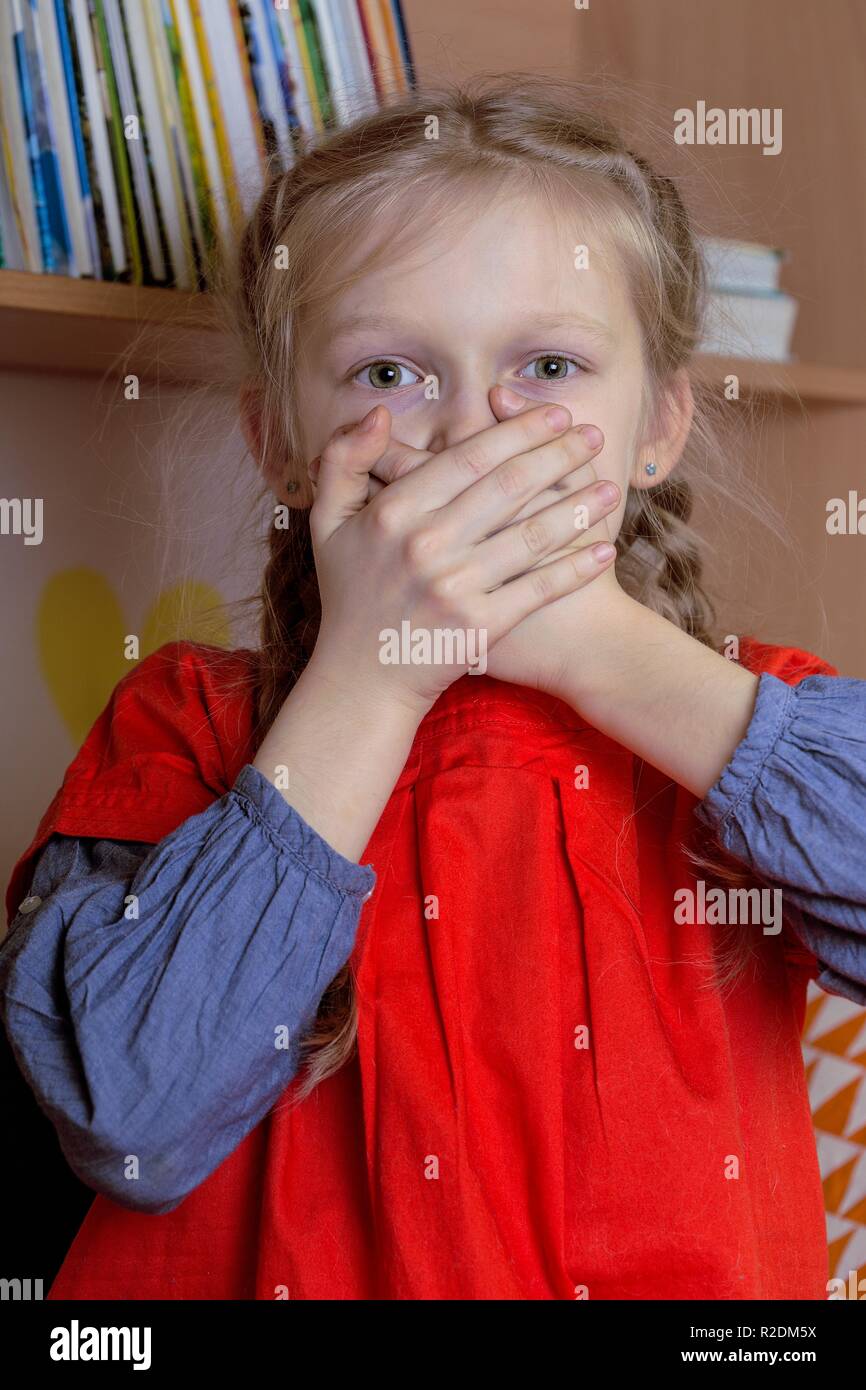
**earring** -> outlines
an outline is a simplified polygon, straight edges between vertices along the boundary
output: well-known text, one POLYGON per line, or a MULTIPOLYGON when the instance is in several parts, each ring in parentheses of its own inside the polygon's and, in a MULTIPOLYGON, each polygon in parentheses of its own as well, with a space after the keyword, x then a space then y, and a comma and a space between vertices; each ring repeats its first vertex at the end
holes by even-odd
POLYGON ((645 466, 645 470, 647 474, 651 476, 655 475, 657 470, 657 464, 653 461, 649 461, 645 466))
POLYGON ((287 493, 292 494, 296 493, 299 489, 299 485, 297 481, 293 479, 286 479, 285 485, 287 493))

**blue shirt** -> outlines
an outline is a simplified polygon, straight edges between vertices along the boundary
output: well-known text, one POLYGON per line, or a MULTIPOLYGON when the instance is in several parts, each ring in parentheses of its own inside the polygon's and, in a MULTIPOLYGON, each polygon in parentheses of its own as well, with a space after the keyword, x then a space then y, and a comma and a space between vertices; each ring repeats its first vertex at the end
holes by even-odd
MULTIPOLYGON (((299 1041, 315 1017, 321 996, 352 952, 362 904, 376 882, 372 869, 345 860, 310 827, 257 769, 247 763, 231 791, 155 845, 53 836, 37 862, 32 885, 0 949, 0 1010, 18 1065, 58 1134, 67 1161, 84 1183, 129 1207, 155 1213, 171 1211, 228 1156, 277 1101, 299 1068, 299 1041)), ((729 851, 782 890, 785 909, 797 908, 791 924, 821 962, 820 985, 866 1006, 866 682, 813 675, 794 687, 764 673, 746 737, 696 813, 729 851)))

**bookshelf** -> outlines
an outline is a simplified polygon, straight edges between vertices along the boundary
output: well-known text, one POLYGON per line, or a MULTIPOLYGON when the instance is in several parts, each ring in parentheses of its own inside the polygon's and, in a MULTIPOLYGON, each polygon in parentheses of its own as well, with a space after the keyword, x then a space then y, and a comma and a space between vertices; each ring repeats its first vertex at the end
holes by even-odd
MULTIPOLYGON (((139 339, 130 370, 169 382, 194 382, 207 379, 218 327, 208 295, 0 270, 0 369, 8 371, 42 371, 91 376, 119 369, 121 356, 139 339)), ((709 385, 735 372, 744 393, 800 401, 810 404, 866 405, 866 370, 810 363, 781 364, 705 356, 693 363, 694 380, 709 385)))

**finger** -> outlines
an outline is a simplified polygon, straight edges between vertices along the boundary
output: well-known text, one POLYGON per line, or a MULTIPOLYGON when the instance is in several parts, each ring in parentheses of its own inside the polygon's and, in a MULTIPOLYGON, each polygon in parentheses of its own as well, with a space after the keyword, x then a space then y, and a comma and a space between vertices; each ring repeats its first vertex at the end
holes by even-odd
POLYGON ((404 495, 412 507, 428 512, 442 508, 505 461, 538 448, 562 435, 572 425, 570 413, 563 407, 556 407, 548 404, 517 415, 513 419, 497 423, 432 456, 423 470, 423 483, 419 479, 416 471, 412 471, 390 484, 395 494, 404 495))
POLYGON ((612 565, 615 558, 615 546, 608 542, 600 542, 542 565, 503 585, 489 596, 491 604, 491 627, 495 641, 532 613, 586 586, 612 565))
POLYGON ((588 530, 617 508, 621 495, 619 487, 611 481, 605 480, 583 489, 580 493, 541 509, 528 518, 508 525, 475 549, 482 585, 489 590, 520 575, 566 546, 575 547, 588 530))
POLYGON ((417 449, 399 440, 392 438, 388 447, 376 466, 375 473, 377 477, 387 484, 392 484, 432 458, 434 454, 429 451, 417 449))
MULTIPOLYGON (((440 521, 453 541, 465 544, 476 544, 502 528, 516 517, 531 500, 566 476, 586 466, 603 446, 603 436, 596 426, 586 425, 570 429, 564 436, 523 454, 508 459, 466 490, 440 512, 440 521)), ((529 420, 528 416, 518 416, 517 420, 529 420)))
MULTIPOLYGON (((497 384, 488 392, 488 399, 493 412, 499 420, 505 420, 536 406, 536 401, 514 390, 497 384)), ((597 475, 591 465, 587 465, 562 479, 556 488, 557 491, 575 491, 587 485, 590 480, 597 480, 597 475)))
POLYGON ((314 503, 310 515, 311 532, 316 542, 326 539, 346 520, 367 504, 370 488, 370 473, 387 448, 390 437, 391 417, 387 408, 376 406, 356 425, 337 429, 319 456, 314 503))

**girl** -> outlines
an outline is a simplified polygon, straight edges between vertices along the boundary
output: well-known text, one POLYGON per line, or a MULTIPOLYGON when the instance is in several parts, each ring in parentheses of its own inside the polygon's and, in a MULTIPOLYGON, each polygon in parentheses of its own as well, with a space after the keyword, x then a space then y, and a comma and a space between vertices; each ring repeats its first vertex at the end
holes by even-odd
POLYGON ((687 472, 701 467, 703 427, 685 369, 699 329, 702 270, 679 194, 565 89, 525 77, 453 93, 421 92, 332 136, 267 187, 240 246, 237 309, 250 360, 241 404, 250 446, 277 501, 265 579, 262 649, 227 652, 182 641, 159 649, 122 680, 73 763, 9 886, 12 929, 2 951, 4 1021, 20 1068, 57 1130, 68 1163, 97 1196, 52 1288, 51 1298, 638 1299, 825 1298, 828 1271, 821 1188, 799 1042, 808 978, 866 1003, 862 883, 863 688, 808 654, 741 639, 738 662, 717 653, 692 530, 687 472))

